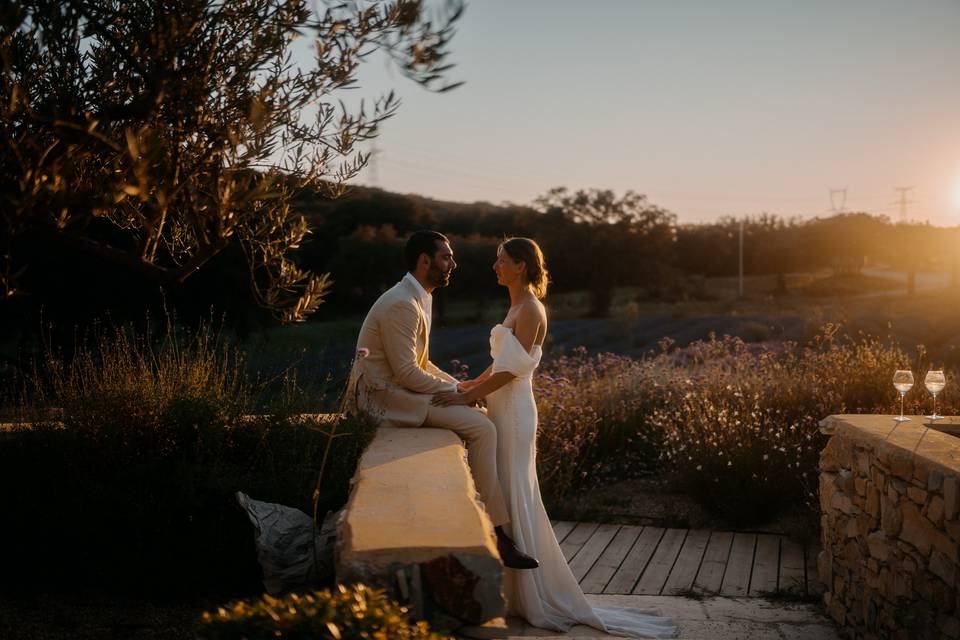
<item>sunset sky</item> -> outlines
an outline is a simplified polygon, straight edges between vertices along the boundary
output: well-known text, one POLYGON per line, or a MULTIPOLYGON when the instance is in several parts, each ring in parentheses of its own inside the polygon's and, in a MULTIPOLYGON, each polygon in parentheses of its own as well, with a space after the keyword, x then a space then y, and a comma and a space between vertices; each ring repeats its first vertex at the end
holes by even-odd
POLYGON ((453 200, 527 203, 552 186, 633 189, 678 214, 681 222, 712 220, 725 214, 825 215, 831 213, 830 188, 848 188, 846 210, 864 210, 900 218, 895 187, 910 186, 909 218, 945 225, 960 224, 960 0, 805 2, 743 1, 532 1, 474 0, 468 6, 452 45, 453 78, 467 84, 448 94, 427 94, 376 58, 362 71, 360 93, 370 97, 382 89, 396 88, 404 101, 399 114, 383 126, 377 161, 358 181, 396 191, 453 200))

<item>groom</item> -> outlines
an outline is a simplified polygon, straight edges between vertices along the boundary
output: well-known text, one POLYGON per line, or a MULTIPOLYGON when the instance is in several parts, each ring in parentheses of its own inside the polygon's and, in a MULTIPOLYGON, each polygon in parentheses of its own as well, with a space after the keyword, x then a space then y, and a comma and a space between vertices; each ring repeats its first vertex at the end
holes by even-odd
POLYGON ((430 404, 433 393, 456 390, 457 380, 429 362, 428 351, 433 289, 448 285, 451 272, 457 267, 447 237, 433 231, 417 231, 410 236, 405 246, 404 257, 408 272, 400 282, 380 296, 365 318, 358 339, 358 352, 366 350, 367 356, 359 359, 351 375, 359 408, 381 417, 380 424, 387 427, 433 427, 450 429, 466 441, 469 465, 479 492, 496 532, 499 552, 505 566, 516 569, 532 569, 538 566, 537 560, 519 551, 502 527, 509 519, 497 476, 497 435, 495 426, 479 408, 460 406, 438 407, 430 404))

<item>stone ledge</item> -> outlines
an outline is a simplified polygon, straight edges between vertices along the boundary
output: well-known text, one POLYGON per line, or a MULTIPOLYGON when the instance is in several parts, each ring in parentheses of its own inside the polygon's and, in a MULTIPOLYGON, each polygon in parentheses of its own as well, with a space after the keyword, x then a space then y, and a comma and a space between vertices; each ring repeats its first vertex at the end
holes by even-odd
POLYGON ((955 475, 960 473, 960 437, 951 434, 960 432, 960 417, 948 417, 941 421, 931 422, 923 416, 909 416, 912 421, 898 424, 893 421, 892 416, 877 415, 845 414, 828 416, 820 422, 821 432, 830 435, 839 435, 856 446, 874 449, 880 459, 893 457, 893 464, 899 464, 903 459, 900 454, 922 457, 926 464, 955 475))
POLYGON ((932 425, 921 416, 913 416, 910 422, 896 424, 890 416, 866 415, 834 415, 821 421, 821 429, 831 437, 821 454, 819 479, 823 552, 817 561, 820 578, 828 588, 823 600, 834 619, 853 637, 913 640, 917 637, 960 639, 960 627, 955 623, 960 607, 960 438, 944 433, 960 423, 956 417, 932 425))
POLYGON ((460 438, 450 430, 423 428, 380 428, 358 464, 351 494, 338 527, 336 561, 338 582, 362 582, 387 589, 390 593, 410 603, 415 616, 429 616, 436 607, 464 621, 478 625, 506 614, 502 588, 502 570, 491 523, 477 497, 460 438))

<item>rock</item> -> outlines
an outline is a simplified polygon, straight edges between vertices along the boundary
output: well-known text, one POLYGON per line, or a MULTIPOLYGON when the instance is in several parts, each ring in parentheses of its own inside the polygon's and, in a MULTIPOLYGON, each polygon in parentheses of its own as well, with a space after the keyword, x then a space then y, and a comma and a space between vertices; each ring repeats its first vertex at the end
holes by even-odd
POLYGON ((931 536, 933 548, 950 558, 956 563, 958 560, 958 545, 952 541, 951 537, 946 533, 931 526, 931 536))
POLYGON ((491 523, 476 496, 476 489, 466 462, 462 440, 450 430, 429 428, 407 429, 381 428, 362 456, 353 480, 350 497, 340 522, 336 556, 337 578, 341 583, 362 582, 387 589, 392 595, 410 603, 413 610, 436 604, 468 623, 479 624, 506 614, 502 588, 503 567, 498 556, 491 523))
POLYGON ((836 472, 840 467, 837 457, 838 438, 831 438, 821 452, 820 458, 819 467, 822 472, 836 472))
POLYGON ((944 554, 938 551, 934 551, 931 555, 929 563, 929 567, 930 571, 942 579, 948 585, 954 585, 956 574, 956 564, 944 554))
POLYGON ((925 556, 929 555, 932 547, 935 530, 929 522, 921 516, 920 512, 913 503, 905 501, 901 504, 902 524, 902 529, 900 533, 900 539, 912 545, 925 556))
POLYGON ((873 483, 877 488, 881 492, 885 491, 886 487, 886 474, 882 470, 877 467, 873 467, 871 470, 871 479, 873 483))
POLYGON ((929 478, 929 467, 923 463, 914 463, 913 480, 918 486, 925 487, 927 486, 929 478))
POLYGON ((924 505, 926 501, 927 495, 928 495, 926 491, 915 486, 909 486, 906 491, 907 495, 911 500, 919 505, 924 505))
POLYGON ((817 560, 818 576, 821 583, 825 585, 828 585, 832 583, 832 555, 826 550, 821 550, 818 555, 817 560))
POLYGON ((866 479, 859 477, 854 478, 854 487, 855 491, 858 496, 866 496, 867 481, 866 479))
POLYGON ((889 451, 889 462, 891 473, 895 476, 905 481, 911 480, 913 476, 913 461, 910 452, 897 449, 889 451))
POLYGON ((854 479, 851 471, 842 468, 836 475, 835 481, 839 490, 844 494, 851 495, 854 493, 854 479))
POLYGON ((881 499, 881 525, 883 530, 886 535, 892 538, 899 536, 901 530, 903 519, 899 508, 896 503, 885 497, 881 499))
POLYGON ((828 514, 830 511, 830 505, 834 494, 836 493, 837 487, 835 480, 835 474, 826 472, 819 474, 819 495, 821 506, 821 513, 828 514))
POLYGON ((948 534, 955 544, 960 545, 960 522, 954 521, 945 521, 945 527, 948 534))
POLYGON ((931 500, 926 512, 926 516, 935 526, 939 527, 943 524, 944 506, 944 501, 940 496, 934 495, 931 500))
POLYGON ((943 485, 944 509, 944 517, 948 520, 952 520, 957 516, 959 507, 958 500, 958 484, 960 484, 956 476, 944 477, 943 485))
POLYGON ((871 557, 882 562, 886 562, 890 556, 890 549, 885 534, 881 531, 876 531, 867 535, 867 544, 869 551, 871 557))
POLYGON ((856 538, 859 533, 859 529, 857 519, 851 518, 847 521, 846 530, 846 538, 856 538))
POLYGON ((914 573, 919 565, 909 556, 904 558, 902 562, 902 566, 907 573, 914 573))
POLYGON ((859 511, 853 504, 850 498, 846 495, 838 492, 839 493, 834 494, 829 507, 848 515, 851 515, 859 511))
POLYGON ((878 517, 880 513, 880 492, 875 488, 870 488, 867 492, 865 507, 865 511, 874 518, 878 517))
POLYGON ((891 495, 901 496, 905 494, 907 486, 908 486, 906 482, 900 479, 896 478, 891 478, 888 484, 888 494, 891 490, 893 492, 891 495))
POLYGON ((944 637, 954 639, 960 637, 960 619, 956 616, 941 615, 938 616, 937 624, 938 628, 944 637))
POLYGON ((465 556, 446 555, 432 560, 423 565, 423 577, 434 600, 446 611, 462 620, 473 621, 482 621, 486 615, 485 604, 476 594, 483 591, 481 583, 488 568, 482 560, 465 556))
POLYGON ((870 464, 868 452, 862 450, 857 452, 856 459, 857 470, 859 475, 865 477, 869 477, 870 473, 870 464))
POLYGON ((928 476, 927 487, 928 491, 938 491, 942 487, 944 476, 941 471, 935 469, 930 471, 928 476))

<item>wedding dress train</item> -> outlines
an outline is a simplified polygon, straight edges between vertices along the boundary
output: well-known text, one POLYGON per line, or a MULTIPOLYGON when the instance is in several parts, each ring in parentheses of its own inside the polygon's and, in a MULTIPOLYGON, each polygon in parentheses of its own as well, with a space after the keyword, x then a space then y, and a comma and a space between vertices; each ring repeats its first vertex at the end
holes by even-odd
POLYGON ((542 348, 537 344, 529 354, 508 327, 498 324, 492 330, 490 339, 494 373, 508 371, 517 378, 487 396, 488 416, 498 429, 498 475, 511 520, 504 527, 520 549, 538 559, 541 567, 533 570, 505 570, 505 590, 509 611, 521 616, 534 626, 564 632, 578 624, 584 624, 612 634, 640 638, 676 637, 677 629, 672 620, 644 610, 629 608, 594 607, 588 602, 563 555, 542 502, 535 465, 537 420, 537 410, 533 394, 532 375, 542 357, 542 348))

